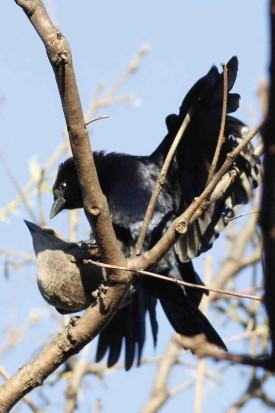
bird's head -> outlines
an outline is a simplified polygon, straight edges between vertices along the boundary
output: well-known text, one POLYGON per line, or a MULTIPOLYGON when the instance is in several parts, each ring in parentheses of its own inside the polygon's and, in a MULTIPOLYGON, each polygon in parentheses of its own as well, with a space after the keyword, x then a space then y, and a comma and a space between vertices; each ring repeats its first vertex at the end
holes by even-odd
POLYGON ((68 158, 65 162, 60 164, 59 168, 55 182, 53 186, 53 190, 54 202, 51 209, 50 218, 55 217, 58 213, 64 209, 71 209, 80 208, 83 206, 82 195, 75 164, 73 158, 68 158))
POLYGON ((31 234, 33 240, 33 244, 36 255, 40 252, 44 251, 46 249, 65 249, 69 243, 69 242, 62 237, 58 232, 49 227, 44 226, 42 227, 35 224, 26 220, 24 220, 31 234))

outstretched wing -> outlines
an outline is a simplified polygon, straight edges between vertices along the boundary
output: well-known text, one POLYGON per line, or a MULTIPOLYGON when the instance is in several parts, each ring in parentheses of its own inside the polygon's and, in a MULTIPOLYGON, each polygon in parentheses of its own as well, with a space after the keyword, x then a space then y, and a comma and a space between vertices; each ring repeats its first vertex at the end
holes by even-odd
MULTIPOLYGON (((210 167, 216 147, 220 129, 223 100, 223 75, 218 72, 217 68, 213 67, 208 73, 193 86, 184 99, 177 115, 173 114, 168 116, 166 120, 168 133, 158 149, 152 154, 153 158, 161 155, 164 158, 183 120, 191 106, 195 107, 190 123, 179 146, 175 157, 174 166, 177 170, 178 178, 177 194, 178 204, 177 216, 181 213, 190 205, 194 198, 199 196, 205 187, 210 167)), ((226 224, 228 216, 232 218, 234 206, 247 203, 253 188, 257 187, 260 173, 260 160, 253 152, 253 147, 250 143, 236 159, 233 166, 240 173, 234 183, 229 186, 219 200, 208 207, 203 214, 194 224, 186 236, 180 238, 175 247, 180 259, 184 262, 211 248, 213 242, 226 224)), ((248 132, 247 126, 234 117, 227 115, 224 138, 217 167, 220 167, 226 158, 227 153, 231 152, 246 136, 248 132)), ((227 63, 228 75, 228 88, 227 113, 235 112, 239 105, 240 95, 230 92, 236 79, 238 67, 238 59, 234 57, 227 63)))

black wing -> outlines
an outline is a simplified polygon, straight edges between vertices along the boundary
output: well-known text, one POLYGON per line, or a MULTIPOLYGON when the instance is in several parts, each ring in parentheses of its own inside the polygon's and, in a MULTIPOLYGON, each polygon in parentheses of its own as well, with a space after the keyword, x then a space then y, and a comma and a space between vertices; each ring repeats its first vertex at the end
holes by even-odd
MULTIPOLYGON (((199 80, 188 93, 183 101, 178 114, 169 115, 166 120, 168 133, 161 144, 151 156, 152 159, 164 159, 183 120, 191 106, 195 107, 190 123, 178 148, 172 168, 177 169, 178 188, 177 193, 177 216, 181 213, 190 205, 194 198, 200 195, 205 187, 210 167, 216 146, 220 128, 223 98, 223 75, 218 72, 217 68, 213 67, 206 76, 199 80)), ((222 198, 208 208, 192 227, 186 236, 181 238, 175 247, 180 259, 184 262, 211 248, 212 244, 226 224, 228 218, 234 215, 233 207, 239 204, 246 204, 251 195, 252 189, 258 185, 260 170, 260 160, 253 152, 253 147, 250 143, 234 162, 234 166, 241 174, 231 186, 227 188, 222 198)), ((247 126, 234 117, 227 115, 226 119, 225 138, 219 158, 218 167, 224 162, 226 155, 234 149, 246 136, 248 132, 247 126)), ((235 112, 239 105, 240 96, 230 92, 236 79, 238 67, 238 59, 234 57, 227 63, 228 73, 228 96, 227 113, 235 112)))

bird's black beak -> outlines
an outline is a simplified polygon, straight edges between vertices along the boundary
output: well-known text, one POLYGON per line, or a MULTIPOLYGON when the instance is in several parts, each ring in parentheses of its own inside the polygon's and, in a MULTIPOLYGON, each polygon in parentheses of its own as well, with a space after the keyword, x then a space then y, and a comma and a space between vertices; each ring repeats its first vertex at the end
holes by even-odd
POLYGON ((64 209, 64 206, 66 202, 64 198, 60 193, 57 198, 55 200, 52 206, 50 216, 51 219, 57 215, 58 213, 64 209))
POLYGON ((33 223, 26 220, 24 220, 24 221, 28 228, 31 233, 34 232, 40 232, 41 230, 41 228, 37 225, 33 223))

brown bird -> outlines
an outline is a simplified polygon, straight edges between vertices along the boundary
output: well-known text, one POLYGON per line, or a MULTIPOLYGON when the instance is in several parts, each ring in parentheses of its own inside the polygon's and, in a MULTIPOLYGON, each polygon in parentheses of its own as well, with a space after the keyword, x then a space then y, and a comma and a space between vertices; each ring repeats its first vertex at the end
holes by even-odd
MULTIPOLYGON (((96 361, 100 361, 108 350, 108 367, 114 366, 120 355, 124 340, 125 346, 125 366, 127 370, 131 367, 136 356, 139 365, 146 334, 145 322, 147 313, 149 316, 154 343, 156 346, 158 327, 156 316, 156 303, 159 299, 168 319, 176 332, 189 336, 203 333, 208 341, 225 350, 225 345, 213 327, 197 307, 201 297, 201 293, 196 294, 192 289, 185 289, 178 285, 151 278, 142 277, 137 279, 112 319, 99 334, 96 361)), ((84 263, 84 258, 91 258, 95 261, 100 259, 97 247, 92 241, 77 243, 65 240, 59 233, 48 227, 41 228, 35 224, 25 221, 30 231, 37 260, 37 280, 39 289, 45 300, 63 314, 67 314, 83 310, 94 303, 101 297, 106 285, 104 274, 101 269, 90 263, 84 263)), ((172 270, 167 274, 167 263, 174 262, 173 269, 177 269, 175 251, 171 250, 165 258, 160 261, 158 269, 166 275, 173 274, 172 270)), ((186 278, 192 282, 202 283, 194 270, 191 262, 183 264, 186 278)))
POLYGON ((91 264, 82 262, 86 258, 91 258, 98 261, 98 251, 95 245, 88 243, 80 243, 70 242, 63 238, 59 233, 48 227, 40 227, 33 223, 26 221, 25 222, 31 233, 37 261, 37 281, 39 289, 43 297, 48 303, 52 305, 62 314, 67 314, 83 310, 95 302, 98 288, 104 281, 102 270, 91 264))

